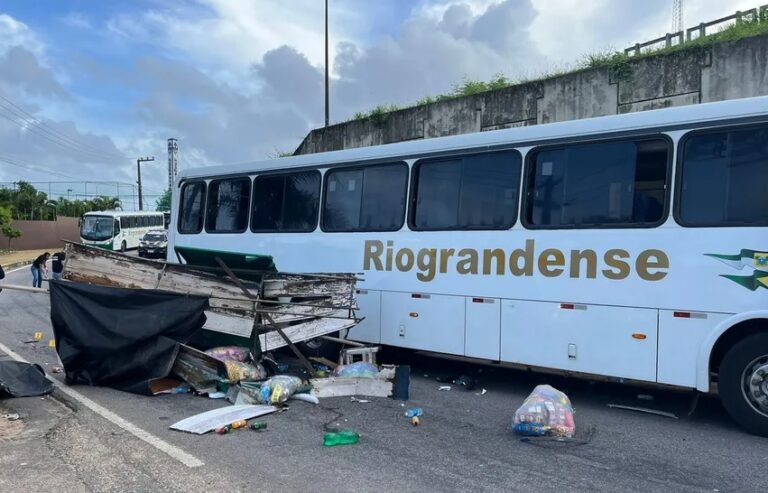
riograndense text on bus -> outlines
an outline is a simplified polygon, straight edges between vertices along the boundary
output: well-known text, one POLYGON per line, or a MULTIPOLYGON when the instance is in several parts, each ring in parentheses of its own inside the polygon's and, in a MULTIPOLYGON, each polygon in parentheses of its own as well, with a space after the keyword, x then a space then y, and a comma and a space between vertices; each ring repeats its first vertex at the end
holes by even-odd
POLYGON ((634 259, 626 249, 614 248, 600 252, 590 249, 563 251, 556 248, 537 249, 534 239, 527 239, 522 248, 509 249, 491 248, 480 250, 469 248, 422 248, 416 251, 406 247, 397 249, 393 241, 366 240, 364 247, 364 270, 409 272, 416 269, 416 277, 423 282, 432 281, 438 274, 455 273, 462 275, 492 275, 533 276, 536 270, 543 277, 557 277, 564 275, 568 277, 593 279, 599 276, 612 280, 626 279, 634 269, 637 276, 646 281, 659 281, 666 277, 669 266, 669 259, 666 253, 657 249, 642 250, 634 259))

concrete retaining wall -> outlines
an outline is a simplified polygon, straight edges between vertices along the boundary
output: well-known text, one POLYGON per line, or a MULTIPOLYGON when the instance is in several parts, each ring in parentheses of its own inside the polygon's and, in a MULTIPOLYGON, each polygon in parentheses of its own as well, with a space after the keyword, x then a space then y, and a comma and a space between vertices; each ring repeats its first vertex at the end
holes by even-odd
POLYGON ((297 149, 296 155, 404 141, 616 114, 755 96, 768 94, 768 36, 758 36, 697 49, 639 59, 614 70, 605 67, 572 73, 550 79, 523 84, 485 93, 397 111, 376 119, 357 120, 311 131, 297 149))

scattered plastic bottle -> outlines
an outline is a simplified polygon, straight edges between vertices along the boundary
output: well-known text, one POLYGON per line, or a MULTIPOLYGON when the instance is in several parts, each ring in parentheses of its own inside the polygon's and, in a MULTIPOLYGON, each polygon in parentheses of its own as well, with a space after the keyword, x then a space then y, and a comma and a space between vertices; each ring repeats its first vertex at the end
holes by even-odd
POLYGON ((249 426, 251 430, 260 431, 266 430, 267 426, 267 423, 262 421, 256 421, 252 423, 249 426))
POLYGON ((328 432, 324 434, 323 446, 330 447, 340 445, 347 445, 359 443, 359 434, 352 430, 340 430, 336 432, 328 432))
POLYGON ((421 408, 409 408, 405 413, 405 417, 411 418, 424 415, 423 414, 423 409, 421 408))
POLYGON ((418 416, 413 416, 411 419, 411 424, 414 426, 419 426, 420 424, 420 420, 418 416))
POLYGON ((515 432, 521 435, 526 436, 545 436, 550 433, 551 427, 537 423, 517 423, 513 428, 515 432))
POLYGON ((239 420, 230 424, 231 429, 236 429, 243 428, 247 426, 247 421, 245 420, 239 420))
POLYGON ((221 435, 229 433, 230 429, 231 431, 231 427, 230 425, 226 425, 215 429, 215 431, 216 433, 221 435))

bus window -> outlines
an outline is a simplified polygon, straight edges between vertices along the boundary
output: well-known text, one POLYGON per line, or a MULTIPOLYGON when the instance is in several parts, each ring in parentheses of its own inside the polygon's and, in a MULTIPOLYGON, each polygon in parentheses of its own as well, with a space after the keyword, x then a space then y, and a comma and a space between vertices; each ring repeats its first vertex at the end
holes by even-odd
POLYGON ((408 169, 405 163, 371 166, 358 169, 347 169, 331 170, 327 172, 323 211, 323 230, 332 232, 349 231, 396 231, 402 227, 404 216, 408 169))
POLYGON ((418 161, 416 165, 415 178, 414 209, 411 215, 412 229, 423 230, 485 229, 490 230, 511 228, 516 221, 521 158, 517 151, 512 150, 418 161))
POLYGON ((121 228, 120 225, 120 221, 117 219, 115 219, 114 222, 114 236, 117 236, 120 232, 121 228))
POLYGON ((181 191, 179 219, 178 229, 179 233, 190 234, 198 233, 202 230, 204 213, 205 191, 206 186, 204 182, 195 182, 185 184, 181 191))
POLYGON ((525 225, 530 228, 544 227, 569 228, 624 226, 653 226, 663 221, 665 206, 670 144, 664 139, 650 139, 578 144, 533 151, 530 157, 526 198, 525 225))
POLYGON ((129 227, 129 222, 128 217, 121 217, 120 220, 121 227, 124 229, 129 227))
POLYGON ((206 231, 221 233, 240 233, 246 231, 248 224, 248 211, 250 203, 250 189, 251 183, 249 178, 236 178, 238 179, 215 180, 209 184, 206 218, 206 231))
POLYGON ((678 188, 677 221, 686 226, 768 225, 768 208, 766 204, 766 184, 768 180, 768 127, 764 127, 698 134, 684 139, 678 188))
POLYGON ((316 228, 319 205, 320 181, 320 173, 316 171, 307 171, 288 174, 257 176, 254 183, 251 229, 255 232, 311 232, 316 228))

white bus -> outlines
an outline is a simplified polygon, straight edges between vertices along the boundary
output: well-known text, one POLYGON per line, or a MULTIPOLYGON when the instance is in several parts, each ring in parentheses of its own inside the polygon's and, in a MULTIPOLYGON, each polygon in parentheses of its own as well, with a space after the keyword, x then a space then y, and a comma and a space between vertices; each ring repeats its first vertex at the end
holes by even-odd
POLYGON ((151 229, 164 229, 164 217, 162 212, 135 212, 113 211, 94 211, 83 214, 80 224, 80 238, 82 244, 98 247, 110 250, 118 250, 124 252, 129 249, 138 248, 140 239, 151 229))
POLYGON ((635 381, 718 393, 733 419, 755 434, 768 434, 768 97, 762 97, 283 158, 274 161, 184 170, 179 178, 173 204, 168 261, 201 264, 220 254, 247 260, 267 256, 279 270, 301 272, 364 272, 357 299, 365 320, 347 335, 350 339, 581 375, 598 375, 626 382, 635 381))

